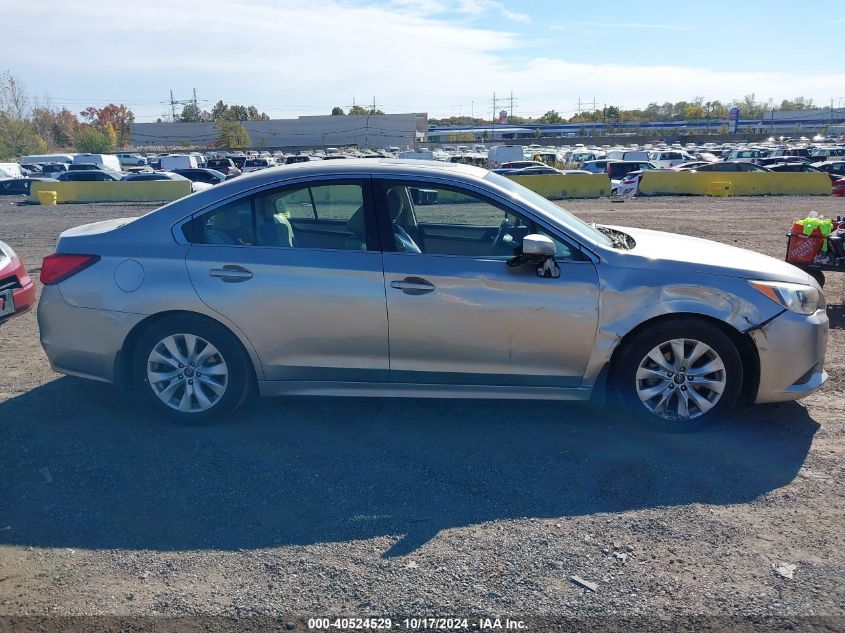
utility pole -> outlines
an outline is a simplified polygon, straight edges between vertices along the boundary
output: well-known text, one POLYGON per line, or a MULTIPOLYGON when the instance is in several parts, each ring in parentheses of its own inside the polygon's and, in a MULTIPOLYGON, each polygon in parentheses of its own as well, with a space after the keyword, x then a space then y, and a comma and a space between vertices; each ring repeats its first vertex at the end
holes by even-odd
POLYGON ((579 96, 578 101, 577 110, 577 114, 580 115, 581 111, 581 99, 579 96))
POLYGON ((172 115, 172 120, 174 123, 176 119, 175 108, 175 103, 173 94, 173 90, 171 88, 170 93, 170 99, 172 115))
POLYGON ((491 129, 490 140, 493 140, 497 109, 497 100, 495 90, 493 94, 492 106, 491 129))
POLYGON ((510 95, 510 103, 509 116, 511 120, 513 118, 514 100, 513 93, 511 90, 510 95))

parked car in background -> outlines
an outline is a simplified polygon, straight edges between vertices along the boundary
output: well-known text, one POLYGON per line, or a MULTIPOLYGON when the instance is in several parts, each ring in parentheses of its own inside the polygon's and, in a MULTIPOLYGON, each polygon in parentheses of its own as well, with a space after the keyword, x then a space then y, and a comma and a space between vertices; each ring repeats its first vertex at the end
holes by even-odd
POLYGON ((791 163, 802 162, 809 162, 811 160, 805 157, 796 156, 786 157, 779 156, 777 157, 768 157, 759 159, 753 162, 762 167, 767 167, 771 165, 787 162, 791 163))
POLYGON ((650 170, 657 169, 650 161, 628 160, 613 160, 608 162, 607 167, 607 173, 612 183, 621 181, 629 173, 635 171, 650 170))
MULTIPOLYGON (((285 157, 284 164, 287 165, 299 163, 304 163, 321 160, 319 157, 310 155, 301 155, 293 155, 285 157)), ((377 157, 374 153, 372 157, 377 157)))
POLYGON ((156 181, 185 181, 191 183, 191 192, 201 191, 209 188, 213 185, 201 182, 195 182, 181 175, 175 173, 157 171, 159 172, 132 174, 125 175, 121 180, 131 182, 156 181))
POLYGON ((813 161, 836 160, 842 160, 845 156, 845 147, 839 146, 832 147, 815 147, 810 152, 810 157, 813 161))
POLYGON ((118 172, 121 170, 121 165, 117 156, 106 154, 82 153, 76 154, 73 158, 73 165, 88 164, 98 165, 102 169, 118 172))
POLYGON ((622 179, 611 185, 611 195, 621 197, 634 197, 639 194, 639 187, 643 174, 645 170, 636 170, 628 173, 622 179))
POLYGON ((607 164, 612 161, 605 159, 600 159, 585 162, 581 164, 580 169, 588 172, 597 174, 600 173, 607 173, 607 164))
POLYGON ((529 160, 520 160, 518 161, 509 161, 502 164, 500 168, 503 169, 520 169, 534 167, 548 167, 545 163, 539 161, 529 160))
POLYGON ((832 196, 845 197, 845 178, 840 178, 832 183, 832 196))
POLYGON ((786 148, 777 148, 769 153, 768 157, 801 157, 810 158, 810 151, 808 148, 798 147, 790 147, 786 148))
POLYGON ((650 159, 650 152, 642 150, 612 150, 607 152, 605 158, 616 161, 633 161, 648 162, 650 159))
POLYGON ((206 168, 197 168, 195 169, 178 169, 173 172, 185 177, 195 182, 199 182, 213 185, 221 183, 230 178, 221 172, 214 169, 206 168))
POLYGON ((503 168, 492 170, 493 172, 504 175, 518 176, 539 175, 561 175, 563 172, 547 165, 538 166, 534 165, 529 167, 507 168, 503 168))
POLYGON ((143 156, 137 153, 119 153, 115 155, 118 159, 121 166, 140 166, 147 165, 147 159, 143 156))
POLYGON ((224 174, 227 176, 237 176, 242 173, 231 159, 226 158, 207 159, 206 168, 215 170, 224 174))
POLYGON ((692 162, 683 163, 671 168, 672 170, 677 171, 687 171, 694 170, 699 167, 711 164, 709 161, 690 161, 692 162))
POLYGON ((83 182, 106 181, 120 181, 124 177, 124 173, 97 169, 91 170, 82 170, 68 171, 58 175, 56 179, 61 182, 83 182))
POLYGON ((749 162, 756 163, 766 155, 761 150, 753 149, 742 149, 738 148, 730 151, 722 157, 727 161, 733 161, 741 159, 749 162))
POLYGON ((43 155, 27 155, 20 158, 20 163, 34 164, 58 162, 68 164, 73 162, 74 154, 45 154, 43 155))
POLYGON ((106 169, 102 165, 94 163, 73 163, 68 165, 67 166, 67 171, 100 171, 104 170, 111 171, 106 169))
POLYGON ((828 328, 823 293, 808 273, 777 259, 715 242, 655 231, 587 224, 545 198, 496 173, 462 164, 374 160, 317 162, 242 176, 134 219, 107 220, 64 231, 40 270, 43 286, 38 315, 42 345, 55 371, 125 385, 153 410, 189 424, 214 422, 236 410, 250 394, 388 395, 457 398, 534 398, 582 400, 607 394, 622 401, 626 415, 649 419, 664 429, 689 430, 723 415, 743 394, 756 403, 799 399, 819 389, 828 377, 823 367, 828 328), (427 204, 414 204, 414 191, 426 190, 427 204))
POLYGON ((166 171, 170 171, 178 169, 185 169, 198 168, 197 157, 193 155, 179 154, 172 154, 159 157, 159 162, 158 169, 166 171))
POLYGON ((769 170, 756 164, 742 160, 726 161, 697 166, 695 169, 690 169, 682 168, 677 171, 711 172, 765 172, 769 170))
POLYGON ((0 180, 0 195, 29 195, 33 182, 57 182, 57 179, 36 177, 34 178, 28 178, 6 179, 0 180))
POLYGON ((37 176, 41 174, 42 170, 39 164, 28 164, 21 163, 20 165, 21 171, 23 176, 37 176))
POLYGON ((0 178, 22 178, 23 176, 20 165, 17 163, 0 163, 0 178))
POLYGON ((68 164, 63 162, 50 162, 46 163, 40 163, 43 177, 48 177, 55 178, 59 174, 68 171, 68 164))
POLYGON ((489 148, 487 155, 487 166, 490 170, 504 167, 506 163, 519 161, 523 161, 524 157, 523 147, 520 145, 498 145, 489 148))
POLYGON ((814 167, 831 175, 845 177, 845 161, 827 161, 812 163, 814 167))
POLYGON ((766 169, 773 172, 802 172, 821 173, 821 170, 804 161, 798 162, 781 162, 767 165, 766 169))
POLYGON ((9 245, 0 240, 0 324, 4 323, 14 316, 18 316, 29 310, 35 304, 35 289, 33 281, 27 273, 23 262, 9 245))
POLYGON ((249 172, 269 168, 275 166, 275 161, 267 158, 250 158, 245 161, 243 172, 249 172))
POLYGON ((695 158, 687 152, 679 150, 657 150, 648 152, 648 160, 655 168, 662 169, 675 167, 685 162, 695 161, 695 158))

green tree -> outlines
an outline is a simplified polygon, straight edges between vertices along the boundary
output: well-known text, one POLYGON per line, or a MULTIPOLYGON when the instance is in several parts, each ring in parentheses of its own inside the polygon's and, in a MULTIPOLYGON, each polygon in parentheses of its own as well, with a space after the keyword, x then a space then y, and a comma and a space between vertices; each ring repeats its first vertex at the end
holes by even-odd
POLYGON ((342 108, 338 106, 336 106, 332 108, 331 115, 334 116, 340 116, 345 115, 345 114, 342 108))
POLYGON ((223 119, 216 121, 217 135, 217 146, 221 148, 230 149, 245 149, 249 147, 250 143, 250 138, 246 129, 240 122, 223 119))
POLYGON ((0 75, 0 158, 8 159, 17 157, 23 154, 46 151, 48 145, 38 133, 30 118, 32 113, 31 103, 24 85, 15 75, 8 71, 0 75))
POLYGON ((192 103, 189 103, 184 106, 181 114, 179 118, 181 122, 199 122, 200 120, 201 111, 197 105, 192 103))
POLYGON ((537 120, 538 123, 551 124, 561 123, 563 121, 563 117, 555 110, 549 110, 537 120))
POLYGON ((267 114, 263 112, 259 112, 255 106, 249 106, 247 109, 247 120, 252 121, 261 121, 270 120, 270 118, 267 114))
POLYGON ((359 105, 353 105, 349 110, 348 115, 367 115, 370 113, 369 110, 359 105))
MULTIPOLYGON (((80 128, 77 136, 75 145, 80 152, 89 153, 108 153, 114 151, 115 148, 112 139, 108 133, 91 124, 83 124, 80 128)), ((112 128, 112 134, 116 135, 112 128)))
POLYGON ((249 121, 249 112, 247 107, 240 105, 233 105, 228 107, 227 118, 233 121, 249 121))
POLYGON ((228 106, 220 99, 213 107, 211 111, 211 119, 214 121, 227 118, 228 106))

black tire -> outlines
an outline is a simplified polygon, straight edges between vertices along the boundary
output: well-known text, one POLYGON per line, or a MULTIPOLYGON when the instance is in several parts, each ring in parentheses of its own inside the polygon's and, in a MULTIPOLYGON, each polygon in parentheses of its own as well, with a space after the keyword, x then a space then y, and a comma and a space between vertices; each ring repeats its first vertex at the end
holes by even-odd
MULTIPOLYGON (((675 319, 661 321, 642 329, 625 342, 615 357, 611 375, 611 388, 626 412, 660 430, 675 432, 687 432, 700 429, 719 419, 735 405, 742 389, 743 369, 741 357, 732 341, 719 327, 705 320, 692 317, 680 317, 675 319), (693 381, 703 379, 697 376, 687 382, 686 368, 682 362, 683 378, 680 371, 670 378, 668 374, 652 383, 637 378, 641 363, 652 364, 645 358, 655 348, 678 339, 688 339, 685 349, 691 351, 693 341, 699 341, 710 348, 708 355, 693 363, 693 369, 697 369, 713 358, 712 351, 721 361, 724 369, 710 376, 716 381, 724 380, 721 395, 693 381), (663 396, 657 393, 646 405, 638 395, 638 388, 645 392, 650 385, 663 385, 664 380, 671 393, 667 409, 662 416, 651 409, 663 396), (700 409, 695 403, 687 405, 689 419, 680 415, 680 396, 686 394, 685 400, 692 403, 692 384, 696 387, 696 400, 712 398, 715 404, 708 400, 700 409), (674 416, 671 409, 675 404, 674 416)), ((646 372, 664 371, 654 363, 646 372)))
MULTIPOLYGON (((139 338, 132 353, 131 362, 131 377, 133 389, 139 400, 158 415, 184 425, 205 425, 221 422, 239 408, 251 393, 254 380, 250 358, 234 335, 224 327, 206 318, 186 315, 174 315, 153 323, 139 338), (219 353, 213 357, 219 361, 222 357, 227 373, 224 391, 220 395, 207 392, 217 398, 209 408, 203 410, 184 412, 171 407, 160 398, 148 379, 148 360, 155 347, 169 336, 178 336, 183 334, 193 335, 213 345, 219 353)), ((198 403, 198 399, 189 397, 189 401, 198 403)))

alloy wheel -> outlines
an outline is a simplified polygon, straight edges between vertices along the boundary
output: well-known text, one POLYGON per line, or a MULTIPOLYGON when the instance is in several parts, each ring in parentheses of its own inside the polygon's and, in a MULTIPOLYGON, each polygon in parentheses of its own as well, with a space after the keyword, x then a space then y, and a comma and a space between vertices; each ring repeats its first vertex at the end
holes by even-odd
POLYGON ((636 393, 643 404, 654 416, 671 421, 681 421, 693 419, 705 414, 717 404, 726 388, 727 377, 724 363, 716 351, 705 343, 693 339, 679 338, 666 341, 654 347, 640 362, 635 377, 636 393))
POLYGON ((161 340, 152 348, 147 361, 147 380, 153 391, 162 402, 174 410, 185 413, 199 413, 211 409, 224 395, 228 386, 229 371, 225 360, 216 347, 204 338, 189 333, 180 333, 167 336, 161 340))

